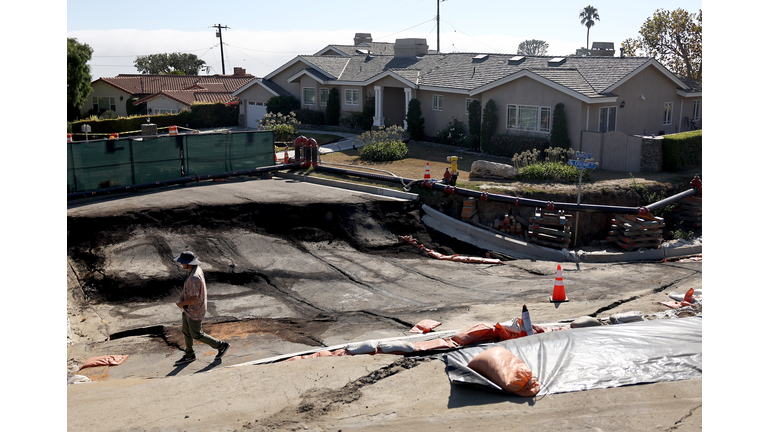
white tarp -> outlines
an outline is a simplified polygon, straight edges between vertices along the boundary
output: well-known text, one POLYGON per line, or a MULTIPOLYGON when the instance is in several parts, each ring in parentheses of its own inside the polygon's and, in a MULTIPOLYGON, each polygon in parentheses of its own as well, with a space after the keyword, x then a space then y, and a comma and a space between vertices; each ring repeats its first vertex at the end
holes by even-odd
POLYGON ((469 347, 436 356, 446 362, 449 378, 452 382, 479 385, 502 391, 499 387, 481 375, 467 367, 467 363, 478 354, 492 347, 502 346, 517 356, 529 366, 542 385, 538 395, 542 395, 656 382, 702 378, 702 317, 689 317, 674 319, 663 319, 604 326, 569 329, 543 333, 496 343, 469 347))

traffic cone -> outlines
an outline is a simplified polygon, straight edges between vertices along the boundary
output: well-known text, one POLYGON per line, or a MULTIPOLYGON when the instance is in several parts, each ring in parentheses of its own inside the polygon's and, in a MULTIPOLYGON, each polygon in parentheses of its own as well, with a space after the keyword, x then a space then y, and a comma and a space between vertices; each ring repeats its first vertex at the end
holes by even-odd
POLYGON ((550 298, 550 302, 567 302, 569 301, 566 296, 563 283, 561 266, 558 265, 556 274, 556 278, 554 286, 553 294, 550 298))
POLYGON ((290 161, 288 150, 288 147, 285 147, 283 162, 284 164, 288 164, 290 161))
POLYGON ((427 162, 425 170, 424 179, 431 179, 430 167, 429 162, 427 162))
POLYGON ((693 297, 694 293, 694 289, 692 288, 690 288, 687 292, 684 298, 683 302, 686 302, 690 304, 693 304, 695 300, 694 299, 693 297))

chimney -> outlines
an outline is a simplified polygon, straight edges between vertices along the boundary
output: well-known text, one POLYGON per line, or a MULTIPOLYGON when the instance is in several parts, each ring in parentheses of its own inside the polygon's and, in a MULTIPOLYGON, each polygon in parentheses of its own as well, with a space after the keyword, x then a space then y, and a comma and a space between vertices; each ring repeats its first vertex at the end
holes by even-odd
POLYGON ((372 38, 371 33, 355 33, 354 42, 354 46, 357 46, 362 43, 372 43, 372 38))
POLYGON ((403 39, 396 39, 394 47, 394 57, 411 57, 424 55, 428 53, 428 49, 427 40, 422 38, 407 38, 403 39))
POLYGON ((589 56, 600 56, 613 57, 615 53, 614 46, 614 42, 593 42, 593 44, 589 56))
POLYGON ((245 75, 246 73, 245 69, 244 69, 240 67, 234 67, 234 75, 245 75))

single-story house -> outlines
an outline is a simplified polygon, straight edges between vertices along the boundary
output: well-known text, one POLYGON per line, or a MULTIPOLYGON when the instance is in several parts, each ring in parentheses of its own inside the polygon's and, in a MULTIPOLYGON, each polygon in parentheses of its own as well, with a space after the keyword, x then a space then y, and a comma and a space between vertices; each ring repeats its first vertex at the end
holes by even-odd
POLYGON ((245 69, 236 67, 233 75, 212 75, 208 76, 184 75, 121 74, 116 77, 99 79, 92 82, 93 91, 81 109, 82 116, 93 108, 97 113, 106 110, 115 111, 118 116, 128 116, 127 104, 140 106, 140 112, 151 114, 176 113, 196 102, 227 102, 233 100, 233 92, 257 78, 246 73, 245 69))
POLYGON ((291 94, 301 101, 301 108, 324 111, 330 89, 335 87, 340 91, 342 115, 361 112, 367 97, 373 97, 375 107, 374 126, 400 125, 407 129, 406 117, 409 101, 413 98, 420 100, 426 135, 433 136, 455 118, 467 124, 469 103, 476 98, 483 107, 492 98, 497 106, 498 124, 496 134, 527 133, 546 136, 551 132, 554 107, 559 103, 564 103, 569 136, 573 146, 578 148, 582 131, 604 132, 619 131, 629 135, 668 134, 702 127, 702 84, 675 75, 653 58, 613 56, 613 50, 596 49, 594 55, 584 57, 566 56, 539 56, 475 53, 439 53, 429 50, 425 39, 399 39, 394 43, 373 43, 357 34, 354 46, 331 45, 312 55, 300 55, 260 79, 253 80, 236 91, 247 126, 254 127, 258 119, 245 109, 252 103, 263 103, 274 95, 291 94))

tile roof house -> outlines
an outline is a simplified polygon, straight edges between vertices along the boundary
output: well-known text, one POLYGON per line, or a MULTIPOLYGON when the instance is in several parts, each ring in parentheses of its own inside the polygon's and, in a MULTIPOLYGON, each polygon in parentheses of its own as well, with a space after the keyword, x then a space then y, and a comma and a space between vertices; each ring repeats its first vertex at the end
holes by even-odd
POLYGON ((551 115, 556 104, 564 103, 569 135, 572 145, 580 143, 582 131, 620 131, 628 135, 646 135, 689 130, 691 120, 701 128, 702 84, 676 76, 654 59, 642 57, 613 57, 609 52, 583 57, 528 56, 504 54, 467 53, 439 53, 429 50, 425 39, 399 39, 394 43, 373 43, 363 34, 357 34, 354 46, 330 45, 313 55, 299 55, 259 80, 252 81, 235 92, 241 101, 241 110, 249 127, 257 123, 247 111, 246 101, 263 104, 272 96, 287 92, 299 99, 303 108, 324 111, 329 90, 335 86, 341 94, 342 115, 361 112, 367 97, 373 97, 375 108, 374 126, 400 125, 407 128, 405 120, 410 98, 420 100, 427 135, 434 135, 455 118, 467 124, 467 106, 471 100, 478 99, 483 107, 489 99, 495 100, 499 122, 496 134, 521 133, 548 135, 552 125, 551 115))
POLYGON ((167 75, 121 74, 116 77, 98 79, 91 84, 93 91, 81 110, 82 115, 94 108, 97 112, 107 109, 113 110, 120 116, 128 116, 127 103, 142 107, 140 111, 152 114, 177 112, 197 102, 227 102, 234 99, 232 94, 241 87, 256 79, 253 75, 247 74, 244 69, 236 67, 234 74, 205 76, 189 75, 167 75))

